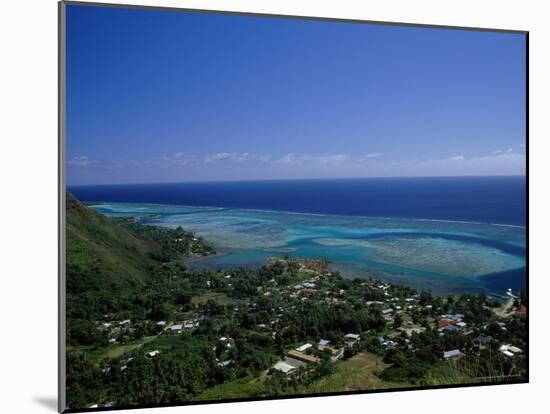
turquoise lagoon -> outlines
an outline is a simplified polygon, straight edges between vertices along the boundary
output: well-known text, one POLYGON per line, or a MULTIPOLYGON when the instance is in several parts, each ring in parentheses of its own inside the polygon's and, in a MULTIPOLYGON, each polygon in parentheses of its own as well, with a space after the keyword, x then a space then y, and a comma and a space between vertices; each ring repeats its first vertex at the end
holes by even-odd
POLYGON ((526 279, 526 230, 521 226, 438 220, 369 217, 314 214, 259 210, 129 203, 104 203, 91 205, 98 211, 109 216, 134 216, 143 218, 143 222, 173 228, 180 226, 199 235, 214 246, 219 254, 208 258, 191 260, 188 264, 192 268, 225 269, 240 267, 255 268, 265 263, 269 257, 289 255, 295 257, 329 259, 332 268, 341 272, 344 277, 371 277, 405 284, 421 289, 431 289, 434 294, 447 294, 485 290, 491 293, 503 294, 508 287, 517 292, 524 287, 526 279), (147 219, 152 214, 155 219, 147 219))

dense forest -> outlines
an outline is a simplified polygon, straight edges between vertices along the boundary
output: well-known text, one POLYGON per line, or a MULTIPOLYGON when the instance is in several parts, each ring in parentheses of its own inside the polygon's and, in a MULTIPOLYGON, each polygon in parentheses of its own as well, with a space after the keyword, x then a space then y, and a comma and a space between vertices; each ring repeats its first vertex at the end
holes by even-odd
POLYGON ((110 219, 88 208, 67 194, 67 409, 177 403, 191 400, 282 395, 311 392, 348 390, 350 382, 358 382, 362 388, 512 381, 523 381, 526 374, 526 324, 521 297, 504 301, 484 294, 438 297, 406 287, 364 278, 348 279, 331 270, 326 261, 289 258, 274 259, 257 270, 243 269, 199 271, 186 267, 186 258, 214 254, 213 248, 200 238, 180 228, 170 229, 142 223, 130 218, 110 219), (285 373, 275 367, 279 360, 298 365, 285 373), (358 363, 368 363, 377 367, 352 371, 358 363), (351 374, 342 386, 329 385, 351 374))

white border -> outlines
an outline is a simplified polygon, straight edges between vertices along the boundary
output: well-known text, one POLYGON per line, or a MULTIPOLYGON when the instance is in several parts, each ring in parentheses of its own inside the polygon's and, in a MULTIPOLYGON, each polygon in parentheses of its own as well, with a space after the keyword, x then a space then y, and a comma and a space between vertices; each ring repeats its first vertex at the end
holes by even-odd
MULTIPOLYGON (((0 375, 4 391, 0 404, 3 412, 55 412, 57 380, 57 164, 57 5, 55 0, 27 0, 2 4, 0 31, 3 53, 1 72, 2 108, 0 163, 2 182, 2 282, 0 312, 3 323, 0 350, 4 363, 0 375)), ((398 0, 378 2, 340 0, 336 1, 265 0, 261 2, 240 0, 150 1, 131 1, 136 4, 356 19, 526 30, 530 31, 530 105, 531 123, 530 146, 531 204, 530 215, 531 360, 529 385, 520 385, 303 399, 129 411, 137 413, 166 412, 245 414, 262 410, 267 414, 285 411, 330 413, 345 410, 367 410, 373 412, 427 413, 444 411, 448 413, 482 412, 532 412, 543 406, 550 363, 546 348, 550 342, 546 320, 546 296, 550 290, 550 270, 547 264, 546 234, 550 230, 547 216, 550 209, 546 175, 550 176, 546 157, 549 152, 547 112, 550 30, 543 2, 496 0, 449 2, 426 0, 398 0)))

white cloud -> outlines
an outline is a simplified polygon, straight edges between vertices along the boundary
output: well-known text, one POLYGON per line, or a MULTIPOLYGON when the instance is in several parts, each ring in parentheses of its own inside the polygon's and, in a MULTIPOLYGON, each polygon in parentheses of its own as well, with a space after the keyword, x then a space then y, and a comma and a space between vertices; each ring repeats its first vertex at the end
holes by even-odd
POLYGON ((439 158, 393 159, 388 156, 367 156, 357 157, 342 153, 320 155, 289 153, 277 157, 269 154, 257 154, 246 152, 222 152, 206 155, 195 155, 184 152, 176 152, 172 154, 138 160, 124 159, 113 159, 109 161, 94 161, 85 156, 74 157, 68 161, 68 165, 83 167, 90 165, 90 172, 99 169, 141 169, 143 174, 170 174, 174 177, 219 179, 265 178, 373 177, 388 176, 447 176, 500 175, 525 174, 526 158, 524 151, 502 152, 477 156, 457 155, 439 158))
POLYGON ((224 161, 226 160, 238 162, 246 161, 249 157, 250 153, 246 152, 241 153, 235 152, 230 153, 224 152, 222 153, 218 153, 207 155, 204 160, 209 163, 213 163, 219 161, 224 161))
POLYGON ((367 158, 374 158, 382 156, 382 153, 371 153, 366 155, 367 158))
POLYGON ((162 157, 162 161, 166 162, 170 164, 179 165, 186 165, 193 164, 197 163, 197 157, 193 155, 188 154, 184 152, 177 152, 171 157, 162 157))
POLYGON ((499 175, 524 174, 525 171, 526 159, 525 155, 516 153, 503 153, 491 155, 474 157, 468 158, 463 156, 459 156, 438 160, 436 159, 411 162, 406 162, 400 166, 404 171, 421 175, 499 175))
POLYGON ((304 164, 308 163, 329 164, 341 163, 349 159, 348 155, 344 154, 320 155, 310 155, 306 154, 298 155, 293 153, 289 153, 274 161, 274 163, 279 164, 304 164))
POLYGON ((454 161, 464 161, 465 159, 466 158, 462 155, 459 155, 451 157, 447 160, 454 161))
POLYGON ((91 160, 86 156, 77 156, 67 161, 68 164, 73 166, 84 167, 88 166, 91 164, 91 160))
POLYGON ((513 148, 508 148, 506 152, 507 154, 508 152, 508 154, 513 152, 513 148))

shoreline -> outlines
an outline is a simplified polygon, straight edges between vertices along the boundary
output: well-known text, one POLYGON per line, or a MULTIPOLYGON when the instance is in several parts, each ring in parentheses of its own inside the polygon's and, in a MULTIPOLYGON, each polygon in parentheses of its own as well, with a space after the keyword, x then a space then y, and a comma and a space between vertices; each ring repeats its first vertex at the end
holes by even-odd
MULTIPOLYGON (((484 291, 488 293, 502 293, 500 289, 492 287, 493 281, 484 279, 485 275, 489 277, 496 272, 489 273, 471 278, 464 277, 464 283, 459 282, 455 283, 442 281, 438 276, 434 278, 410 275, 406 272, 393 274, 376 268, 367 267, 359 269, 355 263, 343 263, 332 261, 331 268, 340 271, 345 278, 367 278, 371 277, 409 286, 419 289, 432 289, 442 295, 460 292, 475 292, 484 291)), ((185 264, 190 268, 198 270, 228 270, 241 267, 253 270, 259 268, 268 262, 267 258, 245 262, 232 262, 230 258, 224 262, 223 258, 248 250, 247 248, 229 248, 220 246, 208 239, 206 240, 216 249, 216 253, 210 256, 189 258, 185 260, 185 264)), ((215 212, 229 209, 191 206, 182 206, 170 204, 128 203, 112 202, 92 203, 86 202, 86 204, 94 209, 103 205, 114 205, 118 204, 133 207, 162 207, 167 206, 200 209, 215 212)), ((272 211, 253 209, 230 209, 248 212, 252 211, 306 216, 337 217, 357 219, 362 216, 326 215, 272 211)), ((424 219, 385 218, 385 220, 455 223, 455 221, 424 219)), ((292 257, 299 258, 312 258, 314 256, 294 255, 292 251, 279 251, 270 248, 269 254, 274 256, 288 254, 292 257)), ((119 214, 138 217, 145 217, 156 212, 152 211, 123 212, 119 214)), ((156 221, 142 224, 163 227, 171 227, 167 224, 156 221)), ((524 285, 525 281, 518 281, 507 286, 516 289, 519 285, 524 285)), ((526 269, 524 265, 514 270, 526 269)), ((473 224, 462 222, 456 222, 460 224, 473 224)), ((159 217, 163 217, 163 213, 158 213, 159 217)), ((316 255, 316 257, 328 257, 321 255, 316 255)), ((417 272, 416 268, 410 271, 417 272)), ((168 216, 175 213, 167 213, 168 216)), ((444 277, 449 275, 440 275, 444 277)))

